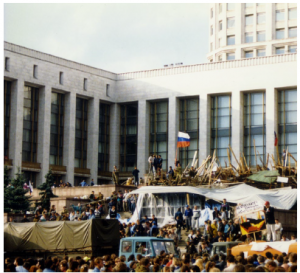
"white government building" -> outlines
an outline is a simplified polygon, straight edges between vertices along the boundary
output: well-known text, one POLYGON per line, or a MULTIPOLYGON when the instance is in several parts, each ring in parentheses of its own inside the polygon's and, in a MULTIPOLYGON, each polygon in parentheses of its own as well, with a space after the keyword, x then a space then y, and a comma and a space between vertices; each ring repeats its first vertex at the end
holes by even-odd
POLYGON ((255 167, 254 141, 261 158, 265 161, 268 154, 276 156, 274 144, 274 131, 278 136, 280 153, 285 147, 297 159, 297 37, 296 4, 211 4, 210 15, 210 43, 211 51, 207 56, 210 62, 201 64, 172 66, 151 70, 117 74, 64 59, 6 42, 4 44, 5 69, 4 74, 4 162, 10 169, 10 176, 14 176, 20 166, 27 179, 38 185, 42 183, 50 167, 57 179, 77 185, 83 178, 89 183, 92 178, 100 184, 111 183, 111 172, 116 164, 124 176, 128 176, 136 164, 142 177, 148 171, 148 158, 150 153, 162 155, 164 171, 174 164, 178 131, 187 132, 191 138, 191 147, 180 149, 179 159, 185 167, 197 150, 199 163, 215 150, 222 165, 228 164, 227 149, 229 143, 237 156, 244 153, 248 163, 255 167))

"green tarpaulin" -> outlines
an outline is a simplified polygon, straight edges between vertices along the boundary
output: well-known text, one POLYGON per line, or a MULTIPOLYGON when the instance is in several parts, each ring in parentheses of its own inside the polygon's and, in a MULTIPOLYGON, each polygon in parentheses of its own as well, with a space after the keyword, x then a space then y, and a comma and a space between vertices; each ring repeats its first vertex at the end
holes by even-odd
POLYGON ((252 175, 247 178, 250 180, 252 180, 257 182, 268 183, 268 184, 273 183, 276 181, 278 176, 279 176, 279 172, 277 170, 271 171, 267 171, 267 170, 265 171, 261 171, 252 175))
POLYGON ((66 250, 75 250, 100 246, 114 246, 119 244, 119 224, 117 220, 94 219, 92 220, 71 222, 67 221, 40 222, 36 223, 32 222, 26 223, 6 223, 4 226, 4 248, 5 252, 32 250, 47 250, 51 251, 66 250))

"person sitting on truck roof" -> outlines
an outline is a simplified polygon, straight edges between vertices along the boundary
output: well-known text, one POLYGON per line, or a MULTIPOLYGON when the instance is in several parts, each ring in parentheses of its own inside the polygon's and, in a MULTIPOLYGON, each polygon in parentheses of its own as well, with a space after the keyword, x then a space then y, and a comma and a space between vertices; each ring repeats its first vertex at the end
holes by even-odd
POLYGON ((141 224, 139 219, 138 219, 134 229, 134 235, 137 236, 142 236, 143 234, 144 229, 142 224, 141 224))
POLYGON ((110 219, 116 219, 117 215, 116 207, 114 206, 111 207, 113 208, 109 211, 110 219))

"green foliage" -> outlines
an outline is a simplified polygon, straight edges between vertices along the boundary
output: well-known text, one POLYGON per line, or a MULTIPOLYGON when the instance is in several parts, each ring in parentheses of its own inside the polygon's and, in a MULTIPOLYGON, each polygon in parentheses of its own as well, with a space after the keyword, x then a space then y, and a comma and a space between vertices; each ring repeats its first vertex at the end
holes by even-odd
POLYGON ((52 191, 52 187, 54 184, 54 177, 52 173, 52 172, 51 168, 45 176, 46 180, 44 183, 37 187, 37 188, 42 191, 38 194, 41 196, 39 204, 41 205, 43 209, 47 209, 48 212, 50 209, 50 198, 59 197, 55 195, 54 195, 52 191))
POLYGON ((9 170, 7 166, 5 166, 4 169, 4 187, 7 187, 10 182, 11 184, 11 179, 9 177, 8 172, 9 170))
MULTIPOLYGON (((18 168, 18 173, 16 173, 16 178, 11 180, 10 186, 6 186, 4 190, 4 212, 22 213, 26 213, 26 211, 28 211, 30 207, 30 196, 28 196, 24 195, 29 191, 23 189, 24 183, 26 183, 22 172, 18 168)), ((10 179, 5 177, 5 176, 9 174, 5 173, 4 174, 4 179, 10 179)), ((8 183, 9 185, 9 180, 8 180, 4 183, 8 183)))

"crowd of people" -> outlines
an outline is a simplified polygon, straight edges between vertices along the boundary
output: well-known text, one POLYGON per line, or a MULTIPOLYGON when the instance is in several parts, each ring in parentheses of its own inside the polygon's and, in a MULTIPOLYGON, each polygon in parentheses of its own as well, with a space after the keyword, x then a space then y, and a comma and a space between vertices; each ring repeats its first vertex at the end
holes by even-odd
POLYGON ((4 272, 297 272, 297 253, 282 253, 282 255, 274 255, 270 252, 266 252, 266 257, 254 254, 245 258, 243 251, 238 256, 219 254, 210 257, 206 252, 201 255, 185 253, 179 258, 162 250, 159 256, 148 258, 141 255, 142 254, 131 255, 127 258, 123 255, 119 257, 115 254, 105 255, 101 257, 87 256, 83 257, 79 256, 73 258, 66 256, 61 259, 57 257, 49 257, 46 259, 35 259, 31 258, 25 259, 18 257, 14 260, 10 258, 5 259, 4 272))

